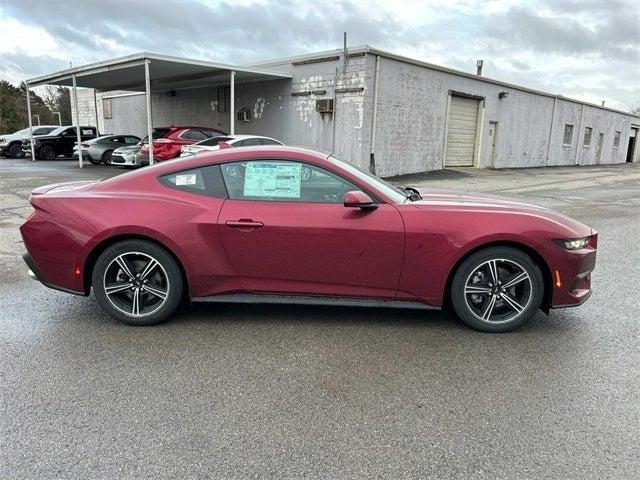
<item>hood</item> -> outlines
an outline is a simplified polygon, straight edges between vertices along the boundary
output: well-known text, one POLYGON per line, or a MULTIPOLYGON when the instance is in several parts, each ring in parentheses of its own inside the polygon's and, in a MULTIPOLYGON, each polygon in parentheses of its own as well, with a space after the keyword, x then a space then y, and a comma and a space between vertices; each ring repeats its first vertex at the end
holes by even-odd
POLYGON ((118 152, 119 153, 127 153, 136 152, 142 147, 139 145, 130 145, 132 146, 127 146, 119 147, 113 151, 115 152, 114 153, 118 152))
POLYGON ((422 199, 411 204, 418 208, 436 207, 449 208, 457 210, 496 211, 527 215, 545 219, 560 226, 567 227, 578 232, 592 232, 591 228, 556 211, 547 208, 526 203, 518 200, 487 194, 467 193, 443 190, 419 189, 422 199))

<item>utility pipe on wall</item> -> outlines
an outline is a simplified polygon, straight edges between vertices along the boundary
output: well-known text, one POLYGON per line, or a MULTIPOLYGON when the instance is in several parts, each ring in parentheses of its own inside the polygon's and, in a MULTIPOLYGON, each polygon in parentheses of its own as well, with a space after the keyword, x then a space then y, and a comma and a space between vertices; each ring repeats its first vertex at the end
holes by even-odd
POLYGON ((79 168, 83 168, 83 161, 81 145, 81 138, 79 116, 78 99, 77 94, 77 90, 76 75, 74 74, 72 75, 73 89, 73 95, 74 105, 76 130, 77 142, 77 146, 79 162, 79 168))
POLYGON ((376 55, 375 71, 374 78, 373 104, 372 109, 371 139, 370 148, 370 172, 374 174, 376 173, 375 153, 376 137, 377 113, 378 106, 379 84, 380 56, 376 55))

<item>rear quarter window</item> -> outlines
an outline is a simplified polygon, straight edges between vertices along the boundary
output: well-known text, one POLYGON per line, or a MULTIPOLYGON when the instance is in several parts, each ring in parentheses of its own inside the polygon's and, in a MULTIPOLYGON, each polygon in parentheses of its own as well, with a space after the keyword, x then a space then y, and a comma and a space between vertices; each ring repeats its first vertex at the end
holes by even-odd
POLYGON ((207 166, 175 172, 159 177, 159 182, 170 188, 190 193, 217 198, 227 198, 227 192, 219 165, 211 165, 207 166))

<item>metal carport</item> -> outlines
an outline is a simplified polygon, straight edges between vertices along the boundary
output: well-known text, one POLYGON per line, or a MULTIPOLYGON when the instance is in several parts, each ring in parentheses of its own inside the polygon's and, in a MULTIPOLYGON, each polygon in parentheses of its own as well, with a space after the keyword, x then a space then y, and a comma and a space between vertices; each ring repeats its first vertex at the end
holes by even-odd
MULTIPOLYGON (((146 107, 148 138, 152 140, 152 111, 151 92, 197 87, 209 82, 221 82, 228 79, 230 86, 230 134, 234 135, 235 97, 235 82, 248 82, 292 78, 291 73, 257 68, 250 68, 155 54, 145 52, 101 62, 85 65, 26 80, 27 95, 32 161, 36 161, 32 130, 31 107, 29 89, 36 86, 53 85, 73 87, 73 105, 78 146, 81 142, 77 94, 77 87, 92 88, 100 92, 119 90, 144 91, 146 95, 146 107)), ((149 161, 153 164, 153 142, 149 140, 149 161)), ((83 166, 82 156, 79 154, 79 167, 83 166)))

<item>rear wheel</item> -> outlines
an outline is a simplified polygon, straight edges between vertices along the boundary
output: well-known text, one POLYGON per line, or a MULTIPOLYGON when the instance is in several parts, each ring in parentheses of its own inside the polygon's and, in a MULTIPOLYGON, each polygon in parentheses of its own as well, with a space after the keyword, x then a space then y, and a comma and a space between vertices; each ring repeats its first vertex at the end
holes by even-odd
POLYGON ((476 329, 489 332, 504 332, 516 329, 529 321, 540 308, 544 294, 544 282, 541 270, 531 257, 517 249, 509 247, 490 247, 473 254, 462 263, 456 272, 451 285, 451 301, 458 316, 468 325, 476 329))
POLYGON ((46 160, 54 160, 56 157, 56 153, 54 147, 50 145, 46 144, 41 146, 38 152, 38 156, 43 159, 46 160))
POLYGON ((26 155, 25 154, 22 150, 21 144, 17 143, 15 143, 9 147, 8 152, 10 158, 22 158, 26 155))
POLYGON ((113 151, 114 150, 108 150, 104 152, 102 156, 102 163, 106 165, 112 164, 111 163, 111 159, 113 151))
POLYGON ((127 240, 115 244, 105 250, 98 259, 93 270, 92 281, 95 296, 102 308, 114 318, 129 325, 152 325, 162 322, 174 312, 182 298, 183 286, 181 271, 173 257, 164 249, 150 242, 142 240, 127 240))

